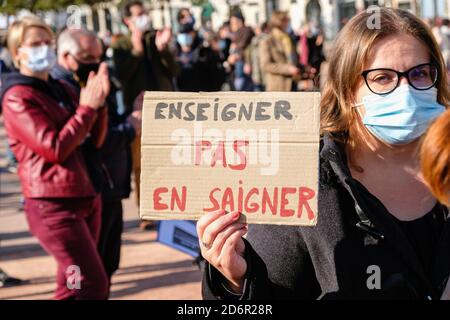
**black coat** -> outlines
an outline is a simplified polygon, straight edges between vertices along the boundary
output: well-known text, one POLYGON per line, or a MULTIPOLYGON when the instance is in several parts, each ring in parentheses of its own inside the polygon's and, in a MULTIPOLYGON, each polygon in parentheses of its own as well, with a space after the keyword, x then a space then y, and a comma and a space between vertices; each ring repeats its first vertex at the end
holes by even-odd
POLYGON ((102 193, 103 198, 113 200, 124 199, 129 197, 131 190, 131 182, 132 160, 131 144, 135 137, 136 133, 133 127, 127 120, 127 113, 123 114, 118 114, 118 107, 115 95, 115 90, 113 89, 107 100, 109 118, 108 119, 108 132, 104 143, 100 150, 104 164, 105 184, 102 193))
POLYGON ((230 298, 251 299, 419 299, 440 299, 450 272, 450 220, 447 209, 440 207, 444 223, 438 243, 435 248, 428 248, 435 252, 432 272, 426 272, 404 232, 380 201, 376 198, 361 184, 352 178, 347 163, 343 146, 326 137, 320 155, 319 217, 317 227, 303 227, 260 225, 250 225, 246 243, 246 258, 248 266, 243 296, 231 295, 223 286, 224 280, 218 271, 206 263, 203 282, 203 296, 207 299, 226 299, 230 298), (379 269, 381 289, 369 289, 367 283, 372 283, 371 277, 374 273, 372 266, 379 269))
POLYGON ((176 60, 179 65, 180 73, 176 80, 178 90, 188 92, 197 92, 204 91, 206 92, 219 91, 225 81, 225 72, 223 68, 219 53, 214 50, 210 47, 204 46, 199 38, 197 37, 192 50, 190 53, 190 59, 187 63, 182 61, 182 54, 181 47, 177 46, 177 51, 176 60))

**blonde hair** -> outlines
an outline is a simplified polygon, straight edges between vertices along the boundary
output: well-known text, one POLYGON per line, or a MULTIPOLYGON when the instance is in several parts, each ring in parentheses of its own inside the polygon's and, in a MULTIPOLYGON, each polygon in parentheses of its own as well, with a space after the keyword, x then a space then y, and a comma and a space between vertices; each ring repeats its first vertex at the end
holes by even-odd
POLYGON ((54 36, 53 32, 51 29, 44 21, 39 18, 35 16, 26 16, 21 19, 13 22, 8 30, 7 45, 9 51, 13 59, 14 64, 18 69, 19 65, 19 62, 17 58, 17 54, 18 48, 22 45, 24 36, 27 29, 32 27, 41 28, 45 30, 51 37, 53 40, 54 36))
POLYGON ((447 110, 443 115, 438 118, 430 128, 422 143, 421 152, 421 162, 423 175, 431 190, 437 199, 442 203, 450 207, 450 110, 447 110))
POLYGON ((330 134, 335 140, 354 146, 357 136, 357 114, 353 107, 355 103, 354 95, 362 79, 361 74, 373 47, 379 41, 388 36, 398 34, 405 34, 410 35, 422 42, 429 50, 431 61, 438 67, 438 78, 436 84, 438 92, 438 102, 447 106, 450 100, 445 63, 438 45, 431 31, 424 22, 409 12, 397 9, 385 8, 380 8, 379 15, 382 28, 370 29, 367 24, 374 13, 362 12, 351 19, 339 34, 334 43, 334 47, 329 58, 329 69, 321 100, 321 132, 330 134))

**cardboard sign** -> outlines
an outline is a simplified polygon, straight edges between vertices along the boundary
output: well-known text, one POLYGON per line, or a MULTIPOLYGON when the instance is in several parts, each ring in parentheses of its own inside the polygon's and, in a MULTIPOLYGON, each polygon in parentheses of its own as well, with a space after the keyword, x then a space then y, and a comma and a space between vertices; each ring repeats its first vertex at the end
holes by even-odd
POLYGON ((249 223, 299 225, 315 225, 317 220, 317 207, 319 151, 319 93, 303 93, 271 92, 257 93, 247 92, 188 93, 174 92, 147 92, 144 99, 143 110, 141 173, 141 194, 140 213, 142 219, 161 220, 167 219, 198 220, 202 214, 223 208, 228 211, 239 211, 243 213, 243 220, 249 223))
POLYGON ((195 257, 199 255, 200 250, 196 228, 196 224, 192 221, 175 220, 171 221, 161 221, 158 228, 158 232, 157 241, 166 245, 195 257))

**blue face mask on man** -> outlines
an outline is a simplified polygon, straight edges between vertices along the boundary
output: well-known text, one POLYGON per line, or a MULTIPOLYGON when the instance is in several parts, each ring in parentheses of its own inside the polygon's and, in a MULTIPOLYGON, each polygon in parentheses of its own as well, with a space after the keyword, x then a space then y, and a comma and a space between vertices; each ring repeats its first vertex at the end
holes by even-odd
POLYGON ((371 133, 380 140, 388 144, 395 145, 400 145, 409 143, 419 138, 425 133, 432 121, 445 111, 445 107, 437 102, 437 89, 434 87, 428 90, 417 90, 408 85, 402 85, 390 94, 384 95, 377 95, 375 94, 363 97, 363 102, 354 106, 358 107, 362 105, 365 107, 365 114, 361 121, 371 133))

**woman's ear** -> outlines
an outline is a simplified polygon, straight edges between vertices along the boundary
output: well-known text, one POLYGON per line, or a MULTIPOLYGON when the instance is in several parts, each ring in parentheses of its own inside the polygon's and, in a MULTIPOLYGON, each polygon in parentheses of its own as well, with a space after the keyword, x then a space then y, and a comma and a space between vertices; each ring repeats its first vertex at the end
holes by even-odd
POLYGON ((21 64, 22 59, 23 60, 26 60, 28 56, 27 55, 23 50, 20 50, 20 47, 19 47, 16 52, 16 53, 13 57, 13 61, 16 68, 19 69, 21 64))

